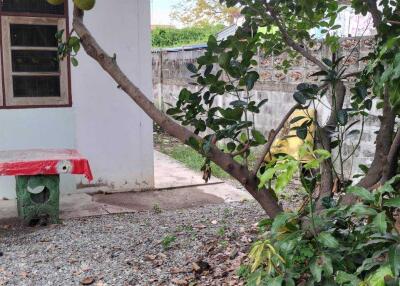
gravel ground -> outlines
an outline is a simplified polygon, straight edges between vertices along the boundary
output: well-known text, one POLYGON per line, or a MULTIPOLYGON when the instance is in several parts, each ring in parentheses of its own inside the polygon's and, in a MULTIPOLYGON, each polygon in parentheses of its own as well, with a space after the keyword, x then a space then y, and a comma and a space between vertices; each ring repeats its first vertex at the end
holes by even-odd
POLYGON ((200 208, 174 211, 164 211, 156 208, 150 212, 101 216, 64 221, 64 224, 38 228, 13 229, 6 226, 0 229, 0 285, 175 285, 243 285, 236 275, 236 270, 244 259, 252 240, 257 236, 257 228, 253 225, 263 217, 263 211, 253 202, 214 205, 200 208))

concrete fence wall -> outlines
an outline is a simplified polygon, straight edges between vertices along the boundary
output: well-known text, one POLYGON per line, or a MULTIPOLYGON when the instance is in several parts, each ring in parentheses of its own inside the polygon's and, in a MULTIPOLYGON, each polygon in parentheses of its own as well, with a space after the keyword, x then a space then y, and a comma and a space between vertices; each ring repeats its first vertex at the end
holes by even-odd
MULTIPOLYGON (((256 128, 266 134, 278 125, 282 117, 295 103, 293 95, 297 85, 302 82, 316 82, 322 79, 309 76, 319 70, 317 66, 304 58, 299 58, 286 74, 277 67, 286 59, 286 55, 267 57, 260 55, 256 59, 259 64, 256 68, 260 75, 260 80, 250 95, 257 100, 268 98, 268 102, 254 119, 256 128)), ((183 88, 194 89, 190 84, 190 73, 186 68, 186 63, 194 63, 199 56, 203 54, 205 50, 163 51, 152 52, 153 77, 153 93, 157 106, 164 111, 169 108, 169 104, 174 104, 181 89, 183 88)), ((362 69, 366 63, 362 60, 372 49, 374 45, 373 38, 369 37, 362 38, 342 38, 339 56, 345 56, 344 62, 347 68, 346 73, 362 69)), ((356 172, 359 164, 368 164, 372 161, 374 149, 375 133, 379 127, 378 110, 372 110, 371 114, 366 120, 363 136, 364 143, 355 153, 355 158, 346 162, 345 168, 349 176, 351 171, 356 172)), ((310 49, 317 58, 331 58, 331 53, 327 47, 318 43, 310 49)), ((321 104, 317 106, 317 111, 320 121, 324 122, 330 111, 321 104)), ((358 136, 347 137, 345 152, 350 153, 358 140, 358 136)), ((221 106, 226 106, 232 99, 228 97, 223 97, 216 103, 221 106)), ((346 83, 348 92, 355 80, 354 78, 349 78, 346 83)))

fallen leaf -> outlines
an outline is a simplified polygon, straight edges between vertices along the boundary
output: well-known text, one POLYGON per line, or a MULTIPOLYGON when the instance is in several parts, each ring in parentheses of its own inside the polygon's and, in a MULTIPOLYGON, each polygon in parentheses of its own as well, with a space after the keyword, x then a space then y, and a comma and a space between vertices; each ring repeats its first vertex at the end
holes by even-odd
POLYGON ((171 282, 177 285, 181 285, 183 286, 188 285, 188 282, 184 279, 173 279, 171 282))
POLYGON ((90 285, 94 283, 95 281, 96 280, 92 277, 87 277, 83 279, 79 282, 83 285, 90 285))
POLYGON ((200 271, 201 269, 201 267, 195 262, 193 262, 192 265, 193 270, 196 272, 200 271))
POLYGON ((145 260, 149 261, 153 261, 158 257, 156 255, 146 255, 144 256, 145 260))

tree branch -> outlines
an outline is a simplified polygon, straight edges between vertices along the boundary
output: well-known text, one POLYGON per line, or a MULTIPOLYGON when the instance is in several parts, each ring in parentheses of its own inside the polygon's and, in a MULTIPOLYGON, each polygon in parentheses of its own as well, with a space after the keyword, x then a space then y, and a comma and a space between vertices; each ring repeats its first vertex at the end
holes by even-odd
POLYGON ((398 129, 389 151, 387 158, 387 163, 383 172, 383 174, 380 183, 383 184, 388 180, 392 178, 395 173, 397 165, 397 161, 400 153, 400 129, 398 129))
POLYGON ((328 71, 328 67, 321 61, 312 55, 312 53, 305 47, 295 42, 290 36, 287 30, 279 17, 279 16, 267 3, 266 8, 268 12, 269 12, 271 17, 274 21, 275 23, 278 27, 286 44, 302 55, 310 61, 317 65, 321 70, 328 71))
POLYGON ((271 130, 270 132, 268 141, 261 155, 257 161, 257 162, 253 171, 253 175, 257 175, 258 171, 264 162, 265 158, 268 154, 276 138, 280 131, 284 126, 286 122, 295 110, 301 108, 301 104, 296 104, 291 108, 283 118, 280 123, 277 127, 276 130, 271 130))
MULTIPOLYGON (((378 134, 376 138, 376 142, 375 153, 373 161, 366 175, 357 185, 365 188, 369 189, 376 185, 382 178, 384 169, 388 164, 388 155, 392 147, 397 149, 398 147, 393 146, 392 142, 395 120, 395 114, 392 109, 389 99, 389 95, 387 89, 385 89, 384 96, 384 104, 382 116, 380 116, 381 125, 378 134)), ((355 196, 346 194, 343 198, 342 203, 347 204, 351 204, 355 202, 357 198, 355 196)))
MULTIPOLYGON (((73 27, 78 36, 80 37, 82 46, 88 55, 94 59, 114 80, 120 87, 145 113, 165 130, 170 135, 178 139, 186 145, 190 138, 194 138, 201 143, 203 139, 184 127, 178 124, 156 108, 155 106, 137 86, 132 83, 129 79, 122 71, 113 58, 109 56, 97 42, 83 23, 84 12, 75 6, 73 18, 73 27)), ((216 146, 212 145, 207 157, 240 182, 246 189, 260 204, 269 216, 273 218, 282 211, 276 200, 268 190, 258 190, 258 182, 256 177, 251 174, 249 170, 237 162, 227 153, 222 152, 216 146)))

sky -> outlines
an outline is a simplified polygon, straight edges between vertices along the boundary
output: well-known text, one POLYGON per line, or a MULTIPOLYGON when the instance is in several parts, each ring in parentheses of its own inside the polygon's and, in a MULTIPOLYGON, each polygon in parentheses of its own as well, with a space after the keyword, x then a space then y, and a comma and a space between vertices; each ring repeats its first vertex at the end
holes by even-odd
POLYGON ((171 12, 172 6, 178 2, 178 0, 151 0, 152 6, 152 25, 167 25, 174 24, 171 20, 169 16, 170 12, 171 12))

